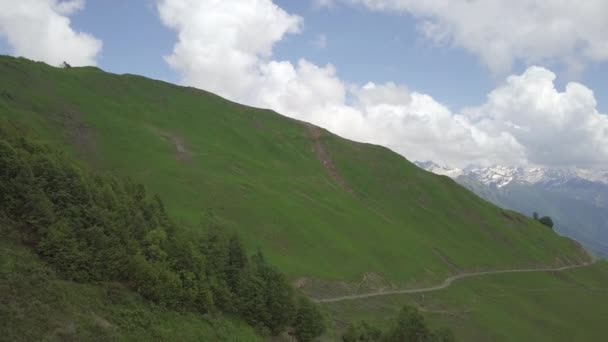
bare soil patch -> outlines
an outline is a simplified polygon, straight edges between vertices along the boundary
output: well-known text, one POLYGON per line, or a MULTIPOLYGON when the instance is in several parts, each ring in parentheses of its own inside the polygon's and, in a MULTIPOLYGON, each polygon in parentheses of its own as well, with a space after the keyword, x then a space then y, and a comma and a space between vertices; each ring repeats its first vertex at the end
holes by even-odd
POLYGON ((185 139, 179 135, 175 134, 176 133, 165 132, 151 126, 151 128, 154 132, 163 139, 171 143, 174 147, 174 155, 177 160, 181 162, 190 162, 192 159, 192 155, 191 151, 187 147, 185 139))
POLYGON ((332 180, 349 193, 353 195, 355 194, 353 189, 351 188, 340 174, 333 161, 330 154, 327 150, 322 141, 324 134, 323 130, 318 127, 313 125, 307 124, 310 137, 313 143, 313 148, 315 153, 321 164, 330 176, 332 180))
POLYGON ((348 295, 352 295, 390 291, 399 288, 382 276, 374 272, 367 272, 362 277, 360 281, 354 282, 324 280, 307 277, 299 278, 293 283, 295 287, 299 289, 306 294, 313 298, 330 298, 348 295))

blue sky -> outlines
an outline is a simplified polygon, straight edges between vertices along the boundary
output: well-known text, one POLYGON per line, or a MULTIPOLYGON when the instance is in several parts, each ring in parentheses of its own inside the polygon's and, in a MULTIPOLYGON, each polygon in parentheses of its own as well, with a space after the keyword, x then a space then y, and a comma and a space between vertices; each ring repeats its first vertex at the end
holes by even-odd
MULTIPOLYGON (((324 7, 314 6, 315 1, 271 0, 254 1, 236 0, 224 8, 228 13, 198 13, 199 18, 162 20, 156 3, 164 3, 168 9, 176 5, 170 0, 137 0, 133 1, 71 0, 76 9, 62 12, 58 8, 59 0, 22 0, 25 2, 42 1, 50 3, 49 11, 36 15, 69 17, 71 30, 89 34, 104 45, 96 50, 89 40, 89 54, 82 58, 83 63, 93 61, 109 72, 138 74, 171 82, 200 86, 240 102, 272 108, 285 114, 314 122, 351 138, 386 145, 409 157, 418 158, 406 152, 420 146, 406 141, 411 127, 405 125, 402 133, 394 132, 391 139, 384 140, 383 127, 393 127, 384 121, 391 117, 401 124, 415 116, 416 122, 427 122, 453 131, 453 140, 431 140, 429 144, 459 145, 464 136, 475 141, 473 150, 482 150, 489 155, 511 155, 503 161, 514 163, 549 164, 559 161, 533 157, 536 149, 557 146, 509 131, 508 127, 531 127, 537 120, 508 120, 508 116, 518 118, 519 113, 507 113, 486 97, 492 90, 505 88, 501 93, 509 100, 518 85, 505 86, 505 79, 509 74, 531 82, 551 79, 551 73, 531 72, 530 65, 539 65, 556 74, 554 99, 564 95, 567 81, 579 82, 595 93, 592 99, 585 98, 586 111, 608 113, 608 63, 601 50, 593 59, 585 52, 570 47, 584 44, 594 47, 603 46, 593 31, 572 39, 573 44, 555 47, 563 32, 556 36, 544 35, 542 27, 529 36, 540 37, 537 42, 522 46, 508 35, 513 27, 497 27, 483 18, 464 18, 453 15, 459 8, 443 10, 436 6, 425 7, 409 0, 378 0, 382 9, 356 4, 360 0, 334 0, 334 6, 324 7), (292 77, 291 83, 302 89, 313 85, 335 91, 335 96, 326 99, 324 94, 316 94, 326 106, 322 108, 284 103, 287 93, 251 95, 253 87, 237 92, 238 85, 218 86, 200 81, 207 76, 204 71, 218 69, 192 69, 198 58, 196 54, 182 55, 174 52, 174 47, 181 42, 187 50, 200 41, 195 37, 182 41, 177 32, 191 32, 198 22, 237 14, 239 7, 229 7, 237 3, 251 7, 254 13, 265 11, 275 18, 266 22, 259 18, 242 18, 272 28, 276 24, 277 36, 269 37, 248 54, 256 60, 254 67, 263 69, 285 60, 286 73, 263 75, 243 75, 243 80, 251 77, 253 83, 262 79, 292 77), (513 65, 507 68, 495 64, 484 55, 484 41, 472 46, 457 29, 467 30, 467 23, 476 19, 484 29, 497 30, 495 39, 512 43, 513 65), (350 104, 351 100, 360 101, 373 93, 362 86, 373 81, 378 97, 400 96, 399 109, 407 112, 397 114, 390 110, 370 122, 382 103, 363 109, 350 104), (447 29, 448 42, 436 42, 420 28, 429 22, 447 29), (358 111, 359 117, 345 117, 337 123, 338 114, 327 114, 329 119, 319 117, 321 108, 328 113, 358 111), (584 67, 573 73, 566 65, 564 55, 584 67), (512 150, 499 152, 486 147, 492 144, 513 146, 512 150), (466 124, 458 117, 465 106, 478 108, 465 114, 466 124), (480 116, 499 125, 476 124, 480 116), (174 64, 169 64, 163 56, 174 56, 174 64), (306 59, 308 67, 297 66, 300 59, 306 59), (273 49, 264 48, 264 42, 272 42, 273 49), (430 100, 422 96, 412 97, 413 93, 431 96, 430 100), (421 107, 429 118, 420 118, 421 107), (280 9, 276 10, 266 6, 274 3, 280 9), (322 47, 318 43, 321 36, 326 40, 322 47), (448 115, 440 108, 441 104, 447 107, 448 115), (326 69, 327 64, 333 65, 335 70, 326 69), (454 125, 440 120, 456 121, 454 125), (299 24, 292 21, 301 16, 299 24)), ((455 157, 455 148, 447 150, 432 147, 427 153, 434 158, 461 164, 469 160, 493 162, 502 161, 497 157, 483 157, 477 152, 455 157)), ((505 1, 497 11, 514 12, 512 22, 525 24, 527 12, 523 9, 535 0, 505 1), (510 4, 519 4, 522 8, 513 10, 510 4)), ((0 39, 0 52, 6 54, 22 53, 27 57, 44 60, 44 51, 35 51, 28 57, 26 47, 11 46, 8 39, 0 39)), ((9 18, 0 16, 0 38, 19 37, 19 28, 13 28, 9 18)), ((569 116, 584 115, 573 111, 571 106, 544 108, 544 112, 526 114, 530 118, 564 110, 569 116)), ((226 27, 213 27, 220 43, 224 32, 240 32, 237 21, 226 21, 226 27)), ((240 79, 229 73, 239 71, 238 64, 226 74, 209 75, 218 80, 240 79)), ((191 9, 181 9, 183 18, 196 11, 197 1, 190 1, 191 9)), ((205 32, 200 31, 202 47, 214 45, 205 32)), ((221 46, 224 52, 244 51, 249 47, 221 46)), ((555 123, 555 134, 564 134, 564 121, 555 123)), ((584 18, 588 23, 601 22, 603 6, 596 18, 584 18)), ((573 92, 566 97, 578 102, 580 94, 573 92)), ((597 36, 607 36, 599 23, 597 36)), ((597 113, 590 113, 589 122, 595 122, 597 113)), ((491 16, 493 9, 480 8, 491 16)), ((267 84, 268 89, 276 89, 277 84, 267 84)), ((318 100, 312 94, 309 102, 318 100)), ((596 140, 586 143, 600 145, 596 140)))
MULTIPOLYGON (((336 6, 329 9, 319 9, 310 1, 276 0, 275 3, 290 13, 304 17, 304 30, 299 34, 290 35, 276 45, 275 58, 295 61, 303 57, 321 65, 331 62, 345 81, 356 83, 365 83, 369 81, 380 83, 392 81, 431 95, 439 101, 455 109, 480 103, 501 79, 492 74, 477 58, 460 49, 437 45, 422 38, 412 17, 404 14, 370 12, 360 7, 336 6), (327 36, 327 47, 323 49, 316 48, 313 43, 319 35, 327 36)), ((88 0, 84 9, 71 17, 74 29, 90 33, 103 41, 104 46, 99 63, 100 67, 110 72, 139 74, 175 83, 179 83, 179 76, 166 63, 162 56, 170 54, 176 40, 175 33, 161 23, 154 2, 149 0, 118 1, 88 0)), ((589 66, 585 72, 576 79, 594 90, 600 111, 608 113, 608 63, 589 66)), ((1 41, 0 51, 5 54, 11 53, 6 41, 1 41)), ((567 80, 558 77, 558 86, 562 87, 567 80)), ((519 65, 514 72, 521 72, 525 66, 519 65)))
POLYGON ((109 2, 102 0, 88 0, 84 9, 71 17, 75 29, 90 33, 103 41, 104 47, 99 60, 99 66, 105 70, 117 73, 127 73, 144 75, 153 78, 177 83, 180 79, 164 60, 163 56, 170 53, 176 38, 175 33, 162 25, 153 2, 146 0, 124 1, 123 0, 109 2))

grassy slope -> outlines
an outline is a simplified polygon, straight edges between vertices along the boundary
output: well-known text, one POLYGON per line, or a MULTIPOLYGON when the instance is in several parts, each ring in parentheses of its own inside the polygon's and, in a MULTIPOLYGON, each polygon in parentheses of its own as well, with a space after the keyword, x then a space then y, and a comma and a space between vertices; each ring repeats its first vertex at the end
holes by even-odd
POLYGON ((562 263, 583 258, 571 242, 548 232, 545 228, 513 214, 508 217, 499 209, 479 199, 450 180, 422 171, 398 155, 378 146, 354 143, 325 132, 313 140, 309 126, 269 111, 240 106, 199 90, 184 88, 135 76, 117 76, 92 68, 56 69, 43 64, 3 57, 0 61, 0 115, 26 124, 50 142, 63 146, 97 167, 131 176, 161 194, 173 214, 191 227, 199 218, 201 211, 212 208, 228 227, 239 231, 249 246, 263 248, 271 261, 293 277, 304 275, 333 280, 357 280, 366 272, 376 272, 398 284, 433 282, 461 269, 494 268, 562 263), (332 166, 354 194, 342 187, 329 170, 332 166), (320 147, 330 162, 321 163, 320 147))
POLYGON ((325 305, 338 321, 348 321, 364 319, 384 327, 388 325, 390 320, 404 304, 415 305, 425 310, 424 314, 434 327, 451 327, 461 341, 603 341, 608 331, 606 324, 608 317, 608 308, 605 304, 608 300, 608 263, 593 264, 593 266, 564 272, 546 273, 507 274, 470 278, 457 283, 447 290, 415 295, 398 295, 335 303, 325 305))
POLYGON ((581 243, 592 252, 599 256, 608 256, 608 244, 601 241, 608 241, 608 232, 604 228, 608 218, 607 205, 603 203, 602 189, 589 190, 575 185, 562 189, 547 189, 542 186, 519 184, 511 184, 500 189, 492 189, 474 179, 466 177, 459 177, 458 182, 485 199, 502 207, 511 209, 521 213, 528 213, 537 212, 552 217, 556 224, 555 229, 560 235, 572 237, 581 243))
POLYGON ((28 248, 21 245, 16 238, 7 237, 2 231, 9 231, 0 222, 0 332, 0 341, 156 341, 160 340, 169 341, 256 341, 261 340, 246 324, 225 319, 207 319, 198 315, 170 311, 154 306, 119 284, 108 284, 86 285, 62 280, 28 248))
MULTIPOLYGON (((584 258, 571 242, 518 215, 506 213, 467 192, 447 178, 424 172, 394 153, 377 146, 353 143, 325 132, 316 140, 308 126, 268 111, 239 106, 207 93, 132 76, 116 76, 93 68, 55 69, 42 64, 0 57, 0 118, 6 117, 32 127, 38 135, 76 155, 97 168, 130 176, 161 193, 170 211, 187 226, 194 227, 202 211, 211 208, 230 229, 238 230, 250 247, 261 247, 273 263, 293 277, 306 276, 332 280, 356 281, 366 272, 374 271, 400 285, 434 283, 459 270, 557 264, 584 258)), ((533 336, 545 338, 571 336, 578 330, 582 341, 603 330, 598 318, 606 317, 600 304, 606 300, 604 293, 585 291, 571 284, 596 288, 608 282, 605 265, 569 272, 568 280, 544 274, 506 275, 467 280, 445 291, 419 296, 398 296, 332 305, 339 318, 348 319, 364 315, 381 320, 394 312, 399 303, 416 301, 442 310, 466 312, 459 316, 427 314, 435 324, 452 326, 462 340, 507 340, 533 336), (529 291, 531 286, 540 289, 558 287, 564 291, 529 291), (574 322, 570 312, 581 313, 574 322)), ((22 332, 34 325, 39 333, 54 334, 72 331, 70 322, 80 322, 77 337, 99 336, 99 315, 114 327, 103 333, 125 338, 169 336, 179 330, 186 336, 222 331, 227 335, 253 339, 250 331, 236 323, 224 323, 212 330, 200 319, 154 309, 122 289, 119 303, 106 304, 105 286, 88 286, 59 281, 50 272, 42 286, 28 273, 30 268, 45 268, 22 248, 2 244, 2 280, 23 291, 13 297, 12 310, 24 306, 29 320, 22 322, 22 332), (121 328, 121 318, 135 310, 154 321, 154 329, 137 327, 138 318, 129 317, 121 328), (31 292, 36 309, 26 306, 31 292)), ((9 312, 0 312, 5 317, 18 317, 9 312)), ((19 327, 18 319, 7 323, 19 327)))

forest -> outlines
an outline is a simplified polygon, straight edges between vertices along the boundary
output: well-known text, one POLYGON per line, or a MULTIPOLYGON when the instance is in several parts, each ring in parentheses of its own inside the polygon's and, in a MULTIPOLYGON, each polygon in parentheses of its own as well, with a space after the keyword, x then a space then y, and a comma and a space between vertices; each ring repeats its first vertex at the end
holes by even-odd
POLYGON ((0 122, 0 220, 18 229, 23 242, 31 247, 65 279, 80 282, 120 282, 149 300, 169 309, 194 311, 203 314, 225 314, 241 318, 264 335, 277 335, 287 330, 301 341, 308 341, 322 334, 325 329, 325 319, 316 304, 294 291, 284 275, 266 261, 261 250, 249 256, 237 235, 229 234, 215 220, 212 211, 202 215, 199 239, 177 225, 167 213, 160 197, 147 192, 145 186, 134 181, 104 174, 97 174, 81 166, 66 155, 38 142, 23 128, 7 122, 0 122))

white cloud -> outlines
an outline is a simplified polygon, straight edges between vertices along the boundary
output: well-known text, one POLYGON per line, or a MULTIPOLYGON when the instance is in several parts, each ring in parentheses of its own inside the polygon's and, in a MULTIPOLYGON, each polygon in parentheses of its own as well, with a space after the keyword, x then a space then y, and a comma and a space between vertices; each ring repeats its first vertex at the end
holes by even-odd
POLYGON ((52 3, 52 5, 53 9, 58 13, 62 15, 70 15, 74 13, 83 9, 84 9, 85 5, 85 0, 67 0, 69 1, 64 1, 57 3, 58 2, 52 3))
POLYGON ((411 160, 436 160, 459 166, 469 163, 493 163, 506 160, 510 163, 522 163, 523 148, 511 135, 500 132, 491 135, 472 124, 467 116, 454 114, 446 107, 436 101, 429 95, 409 91, 392 83, 381 85, 370 83, 360 88, 354 89, 353 94, 358 98, 354 108, 359 114, 366 134, 356 139, 388 146, 411 160))
POLYGON ((589 62, 602 62, 608 59, 608 2, 604 0, 588 0, 576 2, 568 0, 486 0, 480 1, 424 0, 341 0, 342 2, 362 4, 373 10, 405 12, 415 16, 424 35, 435 42, 450 44, 464 49, 479 57, 491 70, 498 74, 507 73, 515 61, 520 61, 530 65, 549 62, 560 64, 575 72, 580 70, 589 62))
POLYGON ((580 167, 608 166, 608 116, 598 112, 593 92, 582 84, 570 82, 562 92, 557 90, 554 83, 556 75, 545 68, 537 67, 530 67, 522 75, 509 77, 505 83, 490 93, 485 104, 464 111, 477 128, 491 134, 506 133, 515 138, 525 149, 525 159, 533 164, 561 166, 576 165, 580 167))
POLYGON ((90 65, 95 65, 97 57, 102 48, 102 42, 87 33, 77 32, 70 26, 69 16, 84 8, 84 0, 61 1, 55 0, 0 0, 0 37, 4 37, 12 48, 13 54, 48 63, 52 65, 58 65, 65 61, 75 66, 90 65))
POLYGON ((195 85, 234 99, 248 99, 250 93, 264 79, 272 79, 280 76, 265 75, 262 66, 266 65, 268 59, 272 54, 273 45, 280 40, 288 33, 294 33, 300 30, 302 22, 300 17, 288 14, 269 0, 160 0, 158 4, 158 10, 164 24, 178 32, 178 41, 174 48, 172 55, 166 57, 169 64, 183 75, 185 83, 195 85))
POLYGON ((334 6, 335 2, 334 0, 313 0, 313 6, 316 8, 328 8, 334 6))
POLYGON ((328 40, 326 35, 324 34, 319 34, 312 43, 313 47, 320 50, 326 49, 328 45, 328 40))
POLYGON ((460 167, 470 163, 542 164, 549 165, 574 162, 586 166, 608 166, 608 119, 597 111, 592 92, 581 84, 570 83, 564 92, 558 92, 553 83, 555 75, 546 69, 531 66, 523 75, 513 76, 489 95, 485 104, 456 113, 428 96, 393 83, 379 84, 369 83, 363 86, 345 84, 338 76, 334 65, 318 66, 302 58, 297 64, 272 59, 272 47, 289 33, 298 33, 303 19, 287 13, 268 0, 159 0, 158 7, 163 23, 177 31, 178 40, 172 55, 166 59, 183 77, 184 83, 209 90, 241 103, 273 109, 280 113, 316 124, 351 139, 385 145, 413 160, 436 160, 460 167))

